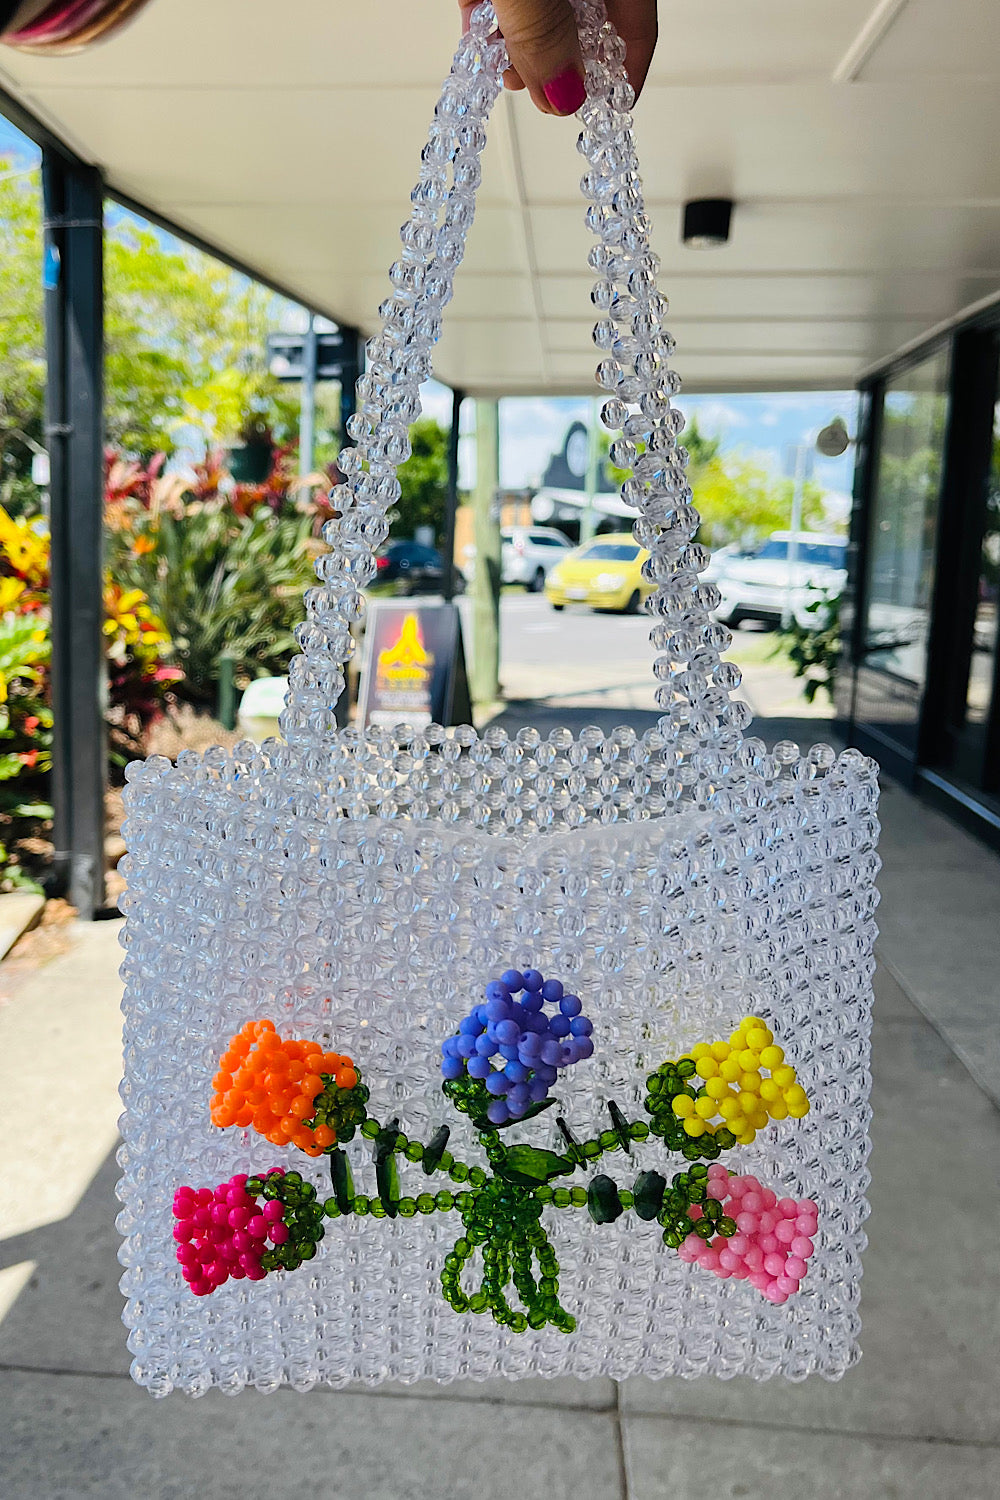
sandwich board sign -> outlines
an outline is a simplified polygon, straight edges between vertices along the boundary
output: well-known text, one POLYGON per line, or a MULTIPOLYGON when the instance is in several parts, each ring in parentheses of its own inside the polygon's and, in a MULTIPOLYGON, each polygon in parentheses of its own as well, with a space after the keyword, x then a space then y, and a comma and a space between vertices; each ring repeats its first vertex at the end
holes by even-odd
POLYGON ((421 602, 406 600, 376 600, 369 604, 359 694, 358 727, 368 724, 396 725, 404 722, 418 728, 434 722, 446 725, 471 722, 471 707, 458 606, 450 602, 421 602))

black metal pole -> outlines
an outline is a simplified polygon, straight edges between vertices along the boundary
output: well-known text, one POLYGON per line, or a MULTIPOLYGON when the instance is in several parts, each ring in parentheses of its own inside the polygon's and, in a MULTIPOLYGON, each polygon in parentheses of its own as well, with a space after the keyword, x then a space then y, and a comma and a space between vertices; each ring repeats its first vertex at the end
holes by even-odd
POLYGON ((456 387, 452 393, 452 407, 448 454, 448 479, 442 549, 444 568, 443 596, 446 601, 452 601, 455 591, 455 570, 454 559, 456 516, 458 503, 458 457, 460 412, 465 393, 456 387))
POLYGON ((50 487, 53 741, 53 786, 55 877, 83 918, 91 918, 104 904, 104 798, 107 758, 104 716, 105 674, 102 643, 103 357, 103 181, 98 170, 47 148, 43 154, 45 324, 47 361, 46 432, 50 458, 50 487))
POLYGON ((355 385, 362 368, 364 348, 364 341, 358 329, 341 324, 339 328, 343 337, 340 408, 340 435, 342 446, 347 446, 350 441, 347 431, 347 422, 354 413, 356 405, 356 396, 355 385))

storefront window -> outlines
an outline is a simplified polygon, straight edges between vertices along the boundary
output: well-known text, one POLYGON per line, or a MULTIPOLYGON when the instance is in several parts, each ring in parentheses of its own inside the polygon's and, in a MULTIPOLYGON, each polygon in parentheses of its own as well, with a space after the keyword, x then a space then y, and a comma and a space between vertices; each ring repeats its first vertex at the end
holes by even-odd
POLYGON ((991 465, 988 478, 985 523, 981 547, 971 668, 968 687, 966 723, 978 726, 986 725, 992 702, 998 640, 998 596, 1000 592, 1000 399, 995 406, 991 465))
POLYGON ((900 688, 917 690, 913 700, 914 718, 926 671, 938 506, 947 405, 948 351, 944 348, 886 382, 871 531, 864 652, 865 665, 899 680, 900 688))

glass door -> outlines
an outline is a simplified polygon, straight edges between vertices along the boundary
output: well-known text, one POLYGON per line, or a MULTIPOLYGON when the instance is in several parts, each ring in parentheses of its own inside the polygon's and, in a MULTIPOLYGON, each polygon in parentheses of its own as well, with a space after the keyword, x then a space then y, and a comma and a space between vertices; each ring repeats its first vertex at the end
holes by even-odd
POLYGON ((995 793, 1000 792, 1000 768, 996 730, 1000 699, 997 688, 998 646, 998 603, 1000 599, 1000 395, 999 391, 994 413, 992 449, 977 570, 975 576, 975 601, 965 696, 960 723, 954 726, 953 769, 958 776, 985 791, 995 793))
POLYGON ((950 779, 992 799, 1000 796, 1000 635, 1000 382, 997 335, 991 336, 988 375, 992 397, 992 431, 989 405, 980 406, 982 415, 962 437, 974 454, 965 470, 969 489, 958 497, 955 520, 960 542, 952 560, 955 575, 943 629, 951 640, 942 694, 944 711, 940 747, 940 767, 950 779))

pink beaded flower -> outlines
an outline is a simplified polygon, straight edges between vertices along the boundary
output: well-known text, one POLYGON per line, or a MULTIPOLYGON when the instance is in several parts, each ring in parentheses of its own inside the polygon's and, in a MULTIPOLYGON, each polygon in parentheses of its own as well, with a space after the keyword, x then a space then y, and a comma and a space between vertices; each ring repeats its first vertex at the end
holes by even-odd
POLYGON ((242 1172, 213 1189, 181 1186, 174 1196, 173 1212, 177 1221, 173 1233, 184 1278, 195 1296, 209 1295, 229 1279, 262 1280, 271 1270, 294 1267, 315 1253, 315 1243, 323 1231, 313 1222, 317 1216, 310 1203, 316 1192, 295 1173, 285 1175, 283 1168, 275 1168, 252 1179, 242 1172))
MULTIPOLYGON (((735 1277, 747 1280, 772 1302, 780 1305, 798 1290, 812 1256, 817 1225, 817 1205, 811 1200, 778 1199, 773 1190, 762 1186, 754 1175, 733 1176, 718 1162, 708 1168, 708 1195, 723 1204, 725 1214, 736 1222, 737 1232, 728 1238, 719 1235, 707 1241, 693 1233, 688 1235, 678 1250, 681 1260, 697 1264, 721 1278, 735 1277)), ((703 1214, 697 1203, 688 1209, 689 1217, 697 1221, 703 1214)))

